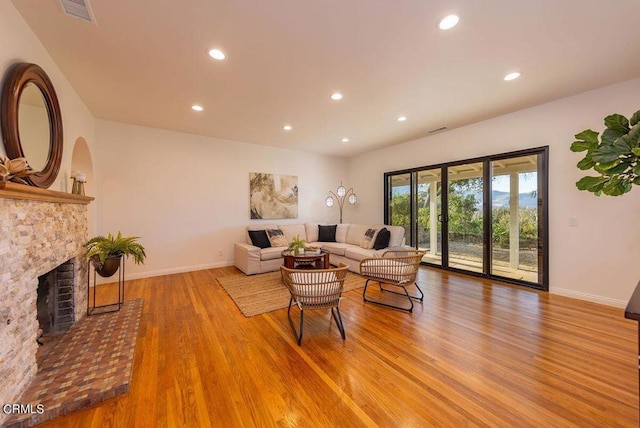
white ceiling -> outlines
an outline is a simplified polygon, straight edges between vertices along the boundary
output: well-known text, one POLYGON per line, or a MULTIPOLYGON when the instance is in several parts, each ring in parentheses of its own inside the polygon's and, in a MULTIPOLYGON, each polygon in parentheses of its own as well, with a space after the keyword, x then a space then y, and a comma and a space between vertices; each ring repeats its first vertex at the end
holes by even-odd
POLYGON ((429 130, 445 126, 449 129, 606 85, 640 76, 640 56, 636 52, 638 0, 264 0, 90 0, 98 25, 89 24, 63 14, 56 0, 12 0, 93 114, 98 118, 226 139, 320 153, 347 156, 425 136, 429 130), (458 26, 446 32, 437 28, 438 20, 451 12, 461 16, 458 26), (224 62, 213 61, 206 53, 212 47, 222 48, 229 56, 224 62), (504 83, 503 75, 520 69, 522 78, 504 83), (345 94, 341 101, 331 101, 330 96, 335 90, 345 94), (189 108, 196 102, 206 109, 198 114, 189 108), (400 124, 395 118, 405 114, 409 120, 400 124), (281 128, 286 122, 294 127, 289 133, 281 128))

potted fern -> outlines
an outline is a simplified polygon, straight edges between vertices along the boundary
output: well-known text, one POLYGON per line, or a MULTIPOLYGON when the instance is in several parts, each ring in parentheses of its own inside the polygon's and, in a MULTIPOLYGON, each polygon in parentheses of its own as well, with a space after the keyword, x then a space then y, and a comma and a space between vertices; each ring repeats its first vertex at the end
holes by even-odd
POLYGON ((97 236, 89 240, 85 245, 87 248, 87 256, 94 265, 96 272, 103 277, 109 277, 116 273, 119 267, 122 256, 132 256, 136 264, 143 264, 146 257, 145 248, 137 241, 140 238, 136 236, 123 237, 120 231, 115 237, 110 233, 106 236, 97 236))

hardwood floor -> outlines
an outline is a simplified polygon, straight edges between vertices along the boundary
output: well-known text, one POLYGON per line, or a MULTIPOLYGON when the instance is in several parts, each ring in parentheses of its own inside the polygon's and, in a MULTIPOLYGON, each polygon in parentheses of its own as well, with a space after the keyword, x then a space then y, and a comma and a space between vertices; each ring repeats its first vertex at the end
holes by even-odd
POLYGON ((298 347, 290 330, 285 309, 245 319, 217 282, 216 277, 239 273, 235 268, 222 268, 126 282, 127 299, 145 298, 130 393, 84 411, 49 422, 46 427, 160 427, 253 426, 267 427, 366 426, 401 427, 449 426, 534 427, 638 426, 637 324, 623 318, 623 310, 421 267, 418 279, 426 298, 409 314, 362 302, 361 289, 345 293, 341 308, 348 338, 343 342, 328 312, 306 312, 303 345, 298 347))

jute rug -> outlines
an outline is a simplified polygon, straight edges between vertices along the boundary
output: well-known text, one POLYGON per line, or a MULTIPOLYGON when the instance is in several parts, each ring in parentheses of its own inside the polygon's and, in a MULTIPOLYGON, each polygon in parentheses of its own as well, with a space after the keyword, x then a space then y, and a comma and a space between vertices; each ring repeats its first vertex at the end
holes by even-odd
MULTIPOLYGON (((242 274, 217 278, 217 280, 236 304, 245 317, 249 317, 285 308, 288 306, 290 295, 288 291, 281 281, 281 273, 279 271, 249 276, 242 274)), ((364 286, 365 280, 357 274, 349 272, 344 284, 344 291, 356 289, 364 286)))

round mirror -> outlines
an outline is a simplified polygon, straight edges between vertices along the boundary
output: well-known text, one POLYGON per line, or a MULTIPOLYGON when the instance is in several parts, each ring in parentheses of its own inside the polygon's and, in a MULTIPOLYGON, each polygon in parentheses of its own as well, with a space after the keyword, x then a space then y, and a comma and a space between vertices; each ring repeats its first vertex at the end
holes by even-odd
POLYGON ((49 187, 55 180, 59 171, 62 155, 63 142, 62 137, 62 120, 57 96, 50 80, 42 68, 34 64, 24 63, 18 63, 9 68, 5 77, 2 94, 0 118, 3 140, 6 152, 9 158, 25 157, 32 168, 36 173, 24 178, 29 184, 44 188, 49 187))
POLYGON ((34 171, 42 171, 46 166, 49 155, 50 147, 50 126, 47 108, 44 97, 38 87, 33 83, 29 82, 25 86, 20 97, 18 109, 18 129, 22 148, 25 156, 29 164, 34 171))

